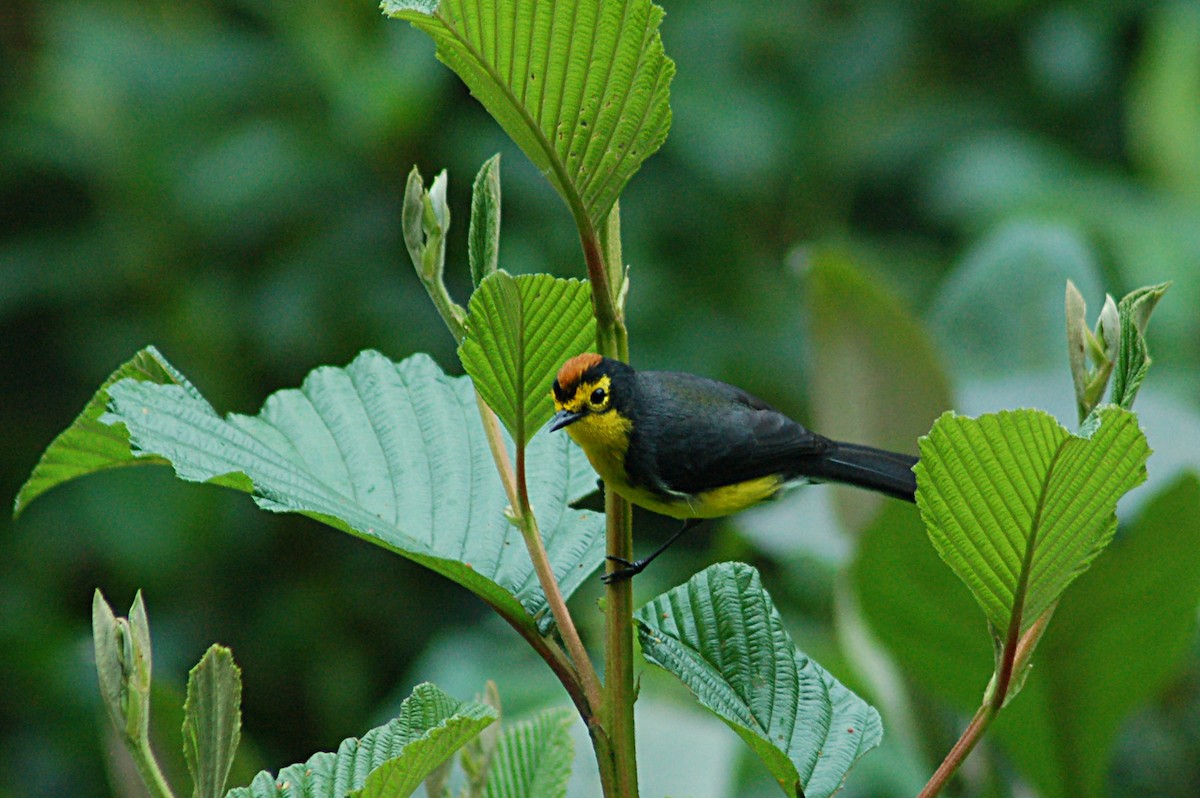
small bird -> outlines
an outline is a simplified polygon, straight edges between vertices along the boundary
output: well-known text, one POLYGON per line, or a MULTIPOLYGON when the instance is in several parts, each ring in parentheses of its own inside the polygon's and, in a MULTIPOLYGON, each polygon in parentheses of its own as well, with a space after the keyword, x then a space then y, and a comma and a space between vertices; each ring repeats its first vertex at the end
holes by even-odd
POLYGON ((732 385, 684 372, 638 371, 624 363, 587 352, 567 360, 560 369, 552 388, 556 412, 550 424, 551 431, 566 428, 608 486, 633 504, 685 521, 681 529, 650 556, 633 562, 609 556, 624 567, 603 576, 606 583, 628 579, 642 570, 686 531, 705 519, 736 513, 776 495, 786 484, 797 481, 830 481, 853 485, 911 502, 915 500, 916 480, 912 469, 917 457, 833 440, 814 433, 765 402, 732 385))

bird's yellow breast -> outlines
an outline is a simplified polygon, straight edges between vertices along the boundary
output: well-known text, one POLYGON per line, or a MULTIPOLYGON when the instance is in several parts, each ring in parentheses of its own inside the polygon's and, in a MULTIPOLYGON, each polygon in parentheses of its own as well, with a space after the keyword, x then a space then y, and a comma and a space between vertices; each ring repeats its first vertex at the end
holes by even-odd
POLYGON ((627 484, 624 466, 624 456, 628 448, 632 423, 614 411, 605 413, 589 415, 565 428, 571 438, 583 449, 593 467, 605 481, 615 486, 627 484))

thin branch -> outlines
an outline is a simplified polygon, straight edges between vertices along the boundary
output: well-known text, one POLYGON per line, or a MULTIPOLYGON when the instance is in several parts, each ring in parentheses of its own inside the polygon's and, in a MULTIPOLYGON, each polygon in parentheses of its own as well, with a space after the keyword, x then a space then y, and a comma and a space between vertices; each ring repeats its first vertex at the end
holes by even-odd
POLYGON ((935 798, 957 771, 978 742, 996 714, 996 710, 992 702, 985 702, 978 710, 970 723, 931 778, 919 794, 918 798, 935 798))
POLYGON ((990 692, 970 723, 920 794, 918 798, 934 798, 959 768, 981 738, 984 732, 1011 696, 1013 683, 1020 685, 1020 675, 1027 666, 1033 652, 1044 633, 1055 608, 1055 603, 1042 614, 1019 639, 1010 634, 1001 653, 993 679, 990 692))
POLYGON ((579 676, 581 685, 589 705, 589 714, 582 716, 586 723, 601 704, 601 690, 599 680, 575 627, 550 564, 535 517, 529 504, 527 491, 524 482, 524 448, 517 451, 517 468, 515 472, 509 459, 497 417, 476 391, 476 398, 484 425, 485 433, 512 508, 551 612, 579 676))

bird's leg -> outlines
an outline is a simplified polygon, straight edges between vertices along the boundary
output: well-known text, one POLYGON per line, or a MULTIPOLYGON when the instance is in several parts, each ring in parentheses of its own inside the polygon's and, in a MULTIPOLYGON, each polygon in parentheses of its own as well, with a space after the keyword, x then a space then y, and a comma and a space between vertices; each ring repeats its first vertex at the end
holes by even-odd
POLYGON ((607 559, 625 566, 603 575, 602 580, 606 585, 628 579, 641 572, 656 558, 686 532, 701 523, 704 519, 698 518, 690 518, 685 520, 682 526, 671 537, 649 556, 632 562, 620 557, 609 555, 607 559))

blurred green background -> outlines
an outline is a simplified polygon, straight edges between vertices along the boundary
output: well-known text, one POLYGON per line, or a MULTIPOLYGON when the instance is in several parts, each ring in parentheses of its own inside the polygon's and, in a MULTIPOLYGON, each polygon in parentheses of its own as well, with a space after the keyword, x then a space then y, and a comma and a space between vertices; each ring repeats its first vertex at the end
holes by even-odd
MULTIPOLYGON (((1138 405, 1152 447, 1151 482, 1122 505, 1122 519, 1137 519, 1200 455, 1200 3, 838 0, 802 3, 665 0, 664 47, 677 64, 671 137, 629 185, 621 202, 625 259, 633 266, 628 322, 636 365, 685 369, 737 382, 825 432, 910 450, 937 412, 1037 405, 1075 424, 1062 327, 1063 281, 1073 278, 1096 316, 1104 295, 1173 279, 1149 332, 1155 364, 1138 405)), ((399 199, 410 166, 451 173, 450 288, 466 300, 465 238, 470 179, 490 154, 503 152, 503 268, 583 276, 575 230, 560 200, 414 30, 381 17, 371 1, 7 0, 0 17, 0 420, 5 430, 0 495, 13 497, 51 438, 69 424, 110 370, 153 342, 222 411, 255 412, 267 393, 298 384, 308 370, 374 347, 395 358, 424 350, 457 374, 453 345, 412 274, 400 236, 399 199)), ((178 712, 186 672, 213 640, 231 646, 244 672, 245 761, 234 778, 299 761, 379 722, 424 678, 465 699, 493 676, 513 713, 566 698, 473 597, 408 562, 308 520, 260 513, 244 495, 176 482, 166 470, 136 469, 89 478, 54 491, 0 532, 0 797, 130 794, 121 756, 112 770, 92 668, 89 605, 97 586, 123 614, 138 587, 146 594, 162 697, 160 749, 178 773, 178 712)), ((842 595, 868 510, 831 506, 827 488, 807 489, 792 499, 697 533, 637 582, 643 600, 719 558, 742 558, 759 565, 799 644, 884 707, 889 743, 849 777, 848 795, 912 795, 963 726, 963 706, 928 677, 882 687, 842 595)), ((1152 696, 1116 726, 1111 795, 1200 795, 1200 656, 1193 603, 1160 658, 1163 674, 1130 673, 1152 696)), ((647 671, 641 709, 646 795, 770 795, 776 789, 721 725, 693 711, 676 686, 647 671)), ((1008 795, 1038 770, 1017 743, 981 749, 964 791, 1008 795)), ((1169 536, 1198 519, 1185 482, 1137 536, 1169 536)), ((576 613, 596 640, 598 584, 576 596, 576 613)), ((639 515, 642 546, 668 528, 639 515)), ((982 620, 966 628, 988 657, 982 620)), ((962 688, 977 701, 987 676, 962 688)), ((578 770, 595 767, 581 748, 578 770)))

